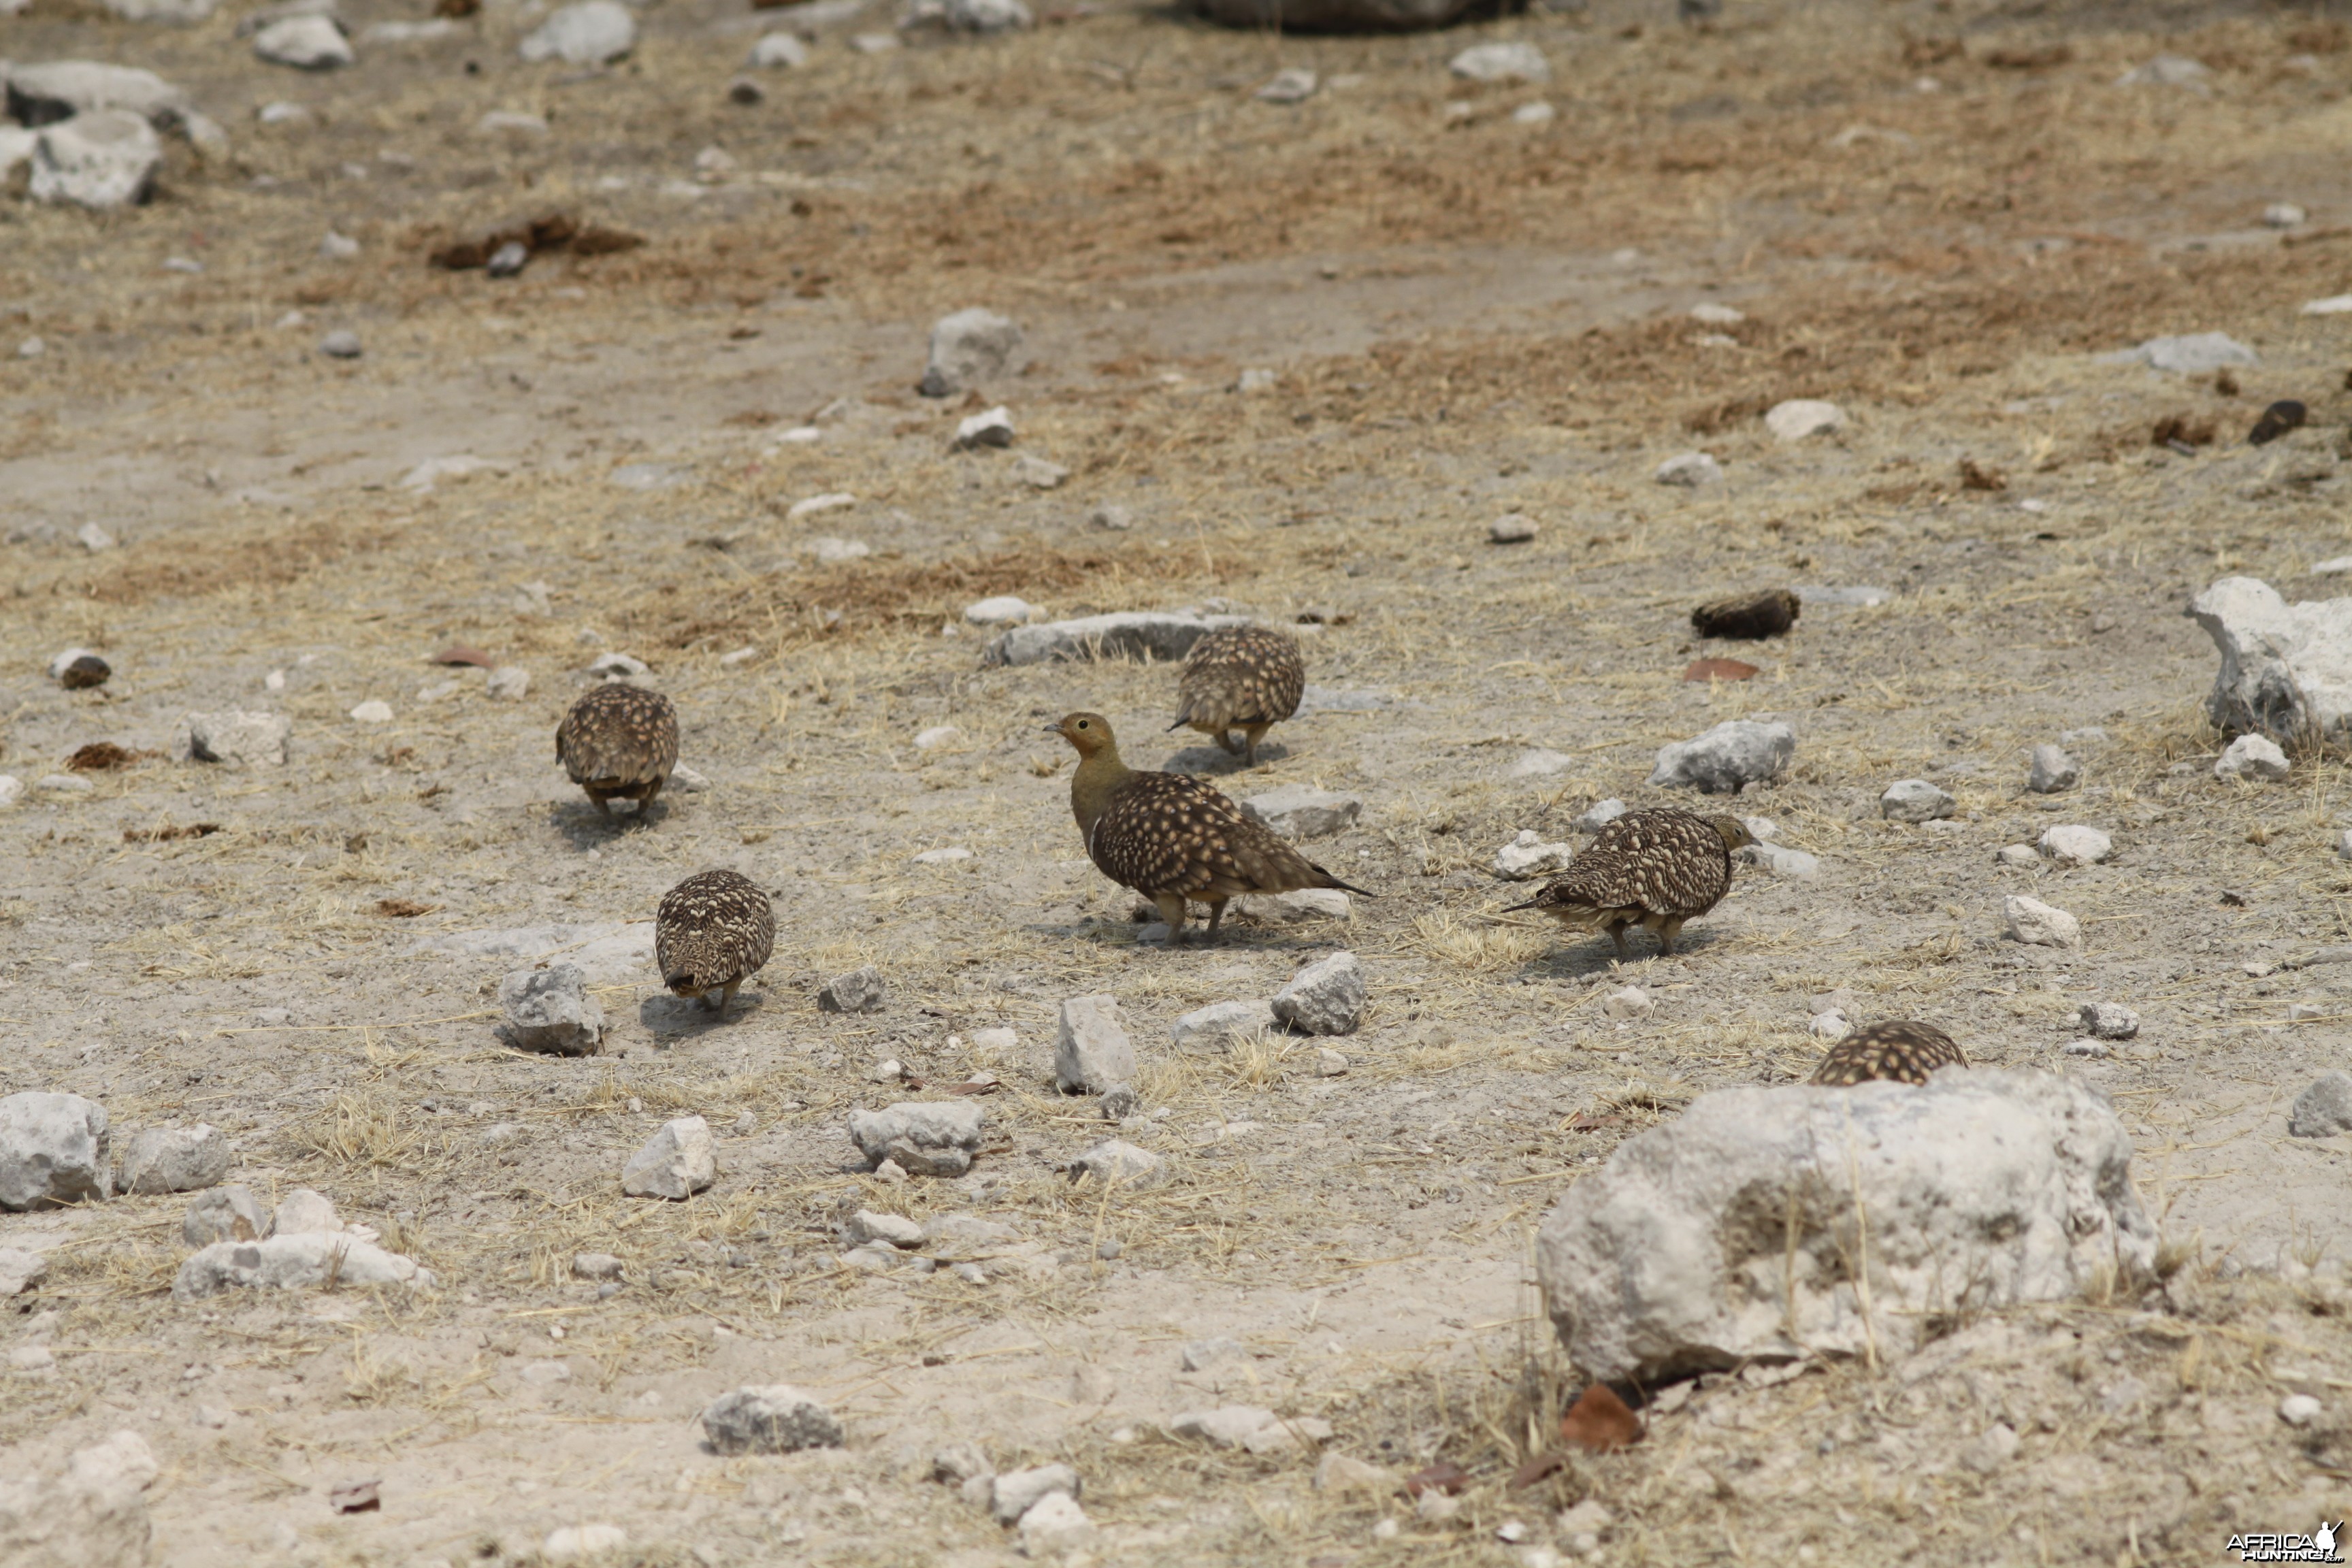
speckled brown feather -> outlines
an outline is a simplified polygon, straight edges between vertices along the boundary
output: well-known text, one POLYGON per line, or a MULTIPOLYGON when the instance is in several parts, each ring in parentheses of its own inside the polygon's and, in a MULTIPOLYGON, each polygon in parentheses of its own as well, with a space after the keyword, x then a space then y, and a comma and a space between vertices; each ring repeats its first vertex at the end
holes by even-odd
POLYGON ((1179 680, 1179 712, 1171 729, 1188 725, 1212 736, 1227 752, 1244 750, 1254 762, 1254 748, 1267 728, 1296 714, 1304 689, 1304 663, 1298 642, 1288 635, 1263 627, 1246 626, 1214 630, 1197 641, 1186 658, 1179 680), (1227 732, 1237 726, 1248 731, 1245 747, 1236 748, 1227 732))
POLYGON ((1854 1030, 1837 1041, 1825 1055, 1810 1081, 1820 1086, 1843 1087, 1875 1080, 1923 1085, 1939 1067, 1969 1065, 1960 1047, 1943 1029, 1917 1021, 1890 1021, 1854 1030))
POLYGON ((1701 637, 1756 640, 1786 634, 1801 615, 1801 602, 1796 594, 1786 588, 1729 597, 1703 605, 1692 613, 1693 626, 1701 637))
POLYGON ((1668 952, 1685 921, 1707 912, 1727 894, 1731 881, 1731 849, 1755 841, 1738 818, 1704 816, 1667 806, 1630 812, 1608 823, 1562 875, 1550 880, 1530 901, 1512 908, 1540 910, 1578 929, 1608 930, 1623 955, 1623 929, 1637 924, 1656 931, 1668 952))
POLYGON ((770 897, 751 880, 730 869, 712 869, 693 875, 668 890, 657 908, 655 936, 657 964, 665 984, 676 994, 690 997, 722 992, 718 1006, 722 1011, 742 982, 763 966, 771 956, 776 930, 770 897))
POLYGON ((570 776, 603 812, 612 798, 635 799, 641 810, 657 796, 677 762, 679 740, 676 710, 666 695, 619 681, 593 688, 572 705, 556 730, 556 753, 570 776))

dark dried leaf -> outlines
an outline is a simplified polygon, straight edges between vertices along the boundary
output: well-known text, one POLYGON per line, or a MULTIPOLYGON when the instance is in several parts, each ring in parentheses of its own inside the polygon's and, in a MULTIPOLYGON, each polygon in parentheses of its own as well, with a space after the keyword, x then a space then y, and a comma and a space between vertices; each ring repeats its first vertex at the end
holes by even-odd
POLYGON ((331 1489, 329 1500, 331 1510, 338 1514, 379 1510, 381 1479, 346 1482, 331 1489))
POLYGON ((1694 661, 1684 671, 1682 678, 1685 682, 1727 681, 1742 681, 1749 679, 1759 673, 1759 668, 1739 660, 1709 657, 1694 661))
POLYGON ((430 662, 440 665, 459 666, 472 666, 488 668, 495 667, 495 660, 492 656, 469 645, 453 645, 432 656, 430 662))
POLYGON ((1406 1493, 1416 1498, 1427 1491, 1434 1490, 1448 1495, 1457 1495, 1467 1488, 1472 1479, 1467 1471, 1454 1462, 1440 1460, 1410 1476, 1404 1483, 1406 1493))
POLYGON ((439 907, 400 898, 385 898, 378 901, 374 907, 377 913, 389 918, 403 919, 418 917, 434 911, 439 907))
POLYGON ((1522 1465, 1509 1482, 1509 1489, 1521 1490, 1537 1484, 1563 1469, 1568 1462, 1567 1455, 1554 1449, 1534 1457, 1522 1465))

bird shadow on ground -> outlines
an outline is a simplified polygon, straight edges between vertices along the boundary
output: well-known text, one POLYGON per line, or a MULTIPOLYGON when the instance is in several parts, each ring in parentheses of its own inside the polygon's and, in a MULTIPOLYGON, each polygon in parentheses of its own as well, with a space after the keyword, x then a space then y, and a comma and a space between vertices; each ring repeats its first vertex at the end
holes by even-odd
MULTIPOLYGON (((1162 765, 1162 771, 1196 774, 1210 773, 1223 775, 1242 773, 1252 770, 1241 756, 1227 753, 1213 745, 1185 747, 1170 755, 1162 765)), ((1282 742, 1269 740, 1261 742, 1257 750, 1257 766, 1286 760, 1293 754, 1282 742)))
POLYGON ((1571 940, 1526 962, 1518 971, 1519 977, 1530 982, 1580 980, 1613 975, 1628 985, 1652 982, 1678 961, 1702 956, 1718 943, 1716 937, 1685 930, 1673 955, 1663 954, 1646 932, 1628 932, 1628 956, 1621 965, 1616 959, 1613 946, 1605 936, 1586 940, 1571 940))
POLYGON ((581 803, 559 805, 553 815, 555 827, 574 849, 583 850, 604 847, 625 833, 662 824, 671 815, 668 802, 658 798, 649 805, 616 805, 610 816, 600 813, 592 804, 581 803))
POLYGON ((743 992, 721 1013, 706 1010, 701 1002, 664 993, 646 997, 639 1005, 639 1024, 658 1038, 690 1037, 747 1021, 763 1009, 765 998, 758 993, 743 992))

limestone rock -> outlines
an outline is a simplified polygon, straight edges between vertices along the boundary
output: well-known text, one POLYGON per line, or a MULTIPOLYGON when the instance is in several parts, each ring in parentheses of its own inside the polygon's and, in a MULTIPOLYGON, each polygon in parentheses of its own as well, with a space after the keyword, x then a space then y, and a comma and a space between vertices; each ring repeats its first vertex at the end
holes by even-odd
POLYGON ((121 1158, 119 1190, 127 1194, 148 1194, 196 1191, 215 1186, 226 1177, 233 1158, 227 1137, 207 1124, 200 1123, 190 1129, 149 1128, 131 1136, 121 1158))
POLYGON ((1013 1525, 1046 1497, 1057 1493, 1075 1498, 1082 1494, 1081 1481, 1076 1470, 1066 1464, 1054 1463, 995 1475, 990 1482, 989 1501, 991 1514, 999 1524, 1013 1525))
POLYGON ((1628 808, 1623 801, 1612 797, 1600 801, 1580 815, 1571 825, 1578 832, 1597 833, 1609 823, 1624 815, 1628 808))
POLYGON ((2306 734, 2320 740, 2343 739, 2352 717, 2352 597, 2288 604, 2266 582, 2235 575, 2213 583, 2191 601, 2189 613, 2214 641, 2221 659, 2214 686, 2206 701, 2208 718, 2226 732, 2259 732, 2279 741, 2306 734))
POLYGON ((229 710, 211 713, 188 713, 184 729, 174 747, 175 757, 244 768, 283 766, 287 761, 292 721, 281 714, 229 710))
POLYGON ((1537 47, 1525 41, 1475 45, 1461 51, 1451 60, 1449 68, 1455 77, 1483 82, 1545 83, 1551 78, 1548 60, 1537 47))
POLYGON ((2081 939, 2080 921, 2070 913, 2029 897, 2014 895, 2005 898, 2003 907, 2004 930, 2010 937, 2025 944, 2066 947, 2078 946, 2081 939))
POLYGON ((26 1474, 0 1480, 0 1560, 14 1568, 143 1568, 151 1561, 152 1531, 143 1494, 160 1471, 147 1443, 134 1432, 124 1429, 101 1443, 74 1452, 61 1475, 49 1479, 26 1474))
POLYGON ((2217 761, 2213 772, 2219 778, 2273 782, 2285 779, 2292 769, 2284 750, 2263 734, 2245 734, 2232 741, 2217 761))
POLYGON ((590 1056, 599 1051, 605 1024, 601 1005, 588 991, 585 972, 575 963, 559 963, 545 968, 509 971, 500 981, 499 994, 509 1037, 521 1049, 564 1056, 590 1056))
POLYGON ((1787 723, 1735 720, 1720 723, 1690 741, 1661 747, 1649 784, 1654 786, 1694 786, 1706 793, 1731 793, 1750 783, 1765 782, 1779 776, 1792 760, 1795 745, 1794 732, 1787 723))
POLYGON ((1882 816, 1889 820, 1916 823, 1948 817, 1955 809, 1956 802, 1951 795, 1929 781, 1913 778, 1897 781, 1883 793, 1879 804, 1882 816))
POLYGON ((1671 486, 1693 489, 1722 482, 1725 472, 1717 458, 1706 453, 1695 451, 1676 455, 1662 463, 1653 475, 1656 483, 1671 486))
POLYGON ((860 1244, 880 1241, 901 1249, 910 1249, 921 1247, 925 1233, 922 1224, 906 1216, 862 1209, 852 1215, 846 1227, 852 1239, 860 1244))
POLYGON ((1766 427, 1776 438, 1783 442, 1793 442, 1843 429, 1847 422, 1847 416, 1837 405, 1819 400, 1797 399, 1781 402, 1765 415, 1766 427))
POLYGON ((340 1233, 345 1228, 333 1203, 313 1189, 297 1188, 287 1194, 273 1211, 270 1234, 278 1235, 305 1233, 340 1233))
POLYGON ((152 196, 162 161, 162 146, 148 121, 125 109, 89 111, 41 129, 33 146, 29 191, 35 200, 105 210, 142 204, 152 196))
POLYGON ((705 1407, 700 1419, 711 1451, 723 1455, 789 1453, 809 1448, 842 1447, 845 1435, 840 1419, 810 1394, 789 1384, 738 1387, 705 1407))
POLYGON ((1550 876, 1565 870, 1573 858, 1574 847, 1565 843, 1546 843, 1535 830, 1521 830, 1512 841, 1499 848, 1492 866, 1496 875, 1507 879, 1520 880, 1550 876))
POLYGON ((1321 790, 1307 784, 1292 784, 1240 801, 1241 812, 1288 840, 1298 841, 1330 836, 1356 824, 1363 805, 1359 797, 1321 790))
POLYGON ((305 1231, 250 1242, 221 1241, 203 1248, 184 1262, 174 1280, 173 1296, 181 1302, 202 1299, 233 1289, 304 1289, 333 1285, 340 1288, 392 1285, 415 1288, 431 1287, 435 1277, 408 1258, 342 1232, 305 1231))
POLYGON ((1162 1155, 1120 1140, 1108 1140, 1085 1152, 1070 1163, 1070 1174, 1074 1181, 1088 1178, 1132 1188, 1148 1188, 1164 1185, 1173 1175, 1162 1155))
POLYGON ((110 1135, 106 1112, 100 1103, 74 1094, 28 1091, 0 1097, 0 1210, 21 1211, 110 1196, 110 1135))
POLYGON ((1055 1049, 1055 1085, 1064 1093, 1101 1094, 1115 1085, 1133 1082, 1138 1061, 1132 1042, 1118 1018, 1118 999, 1107 994, 1071 998, 1061 1003, 1055 1049))
POLYGON ((1313 921, 1351 918, 1352 907, 1349 894, 1335 889, 1303 889, 1283 893, 1244 895, 1234 902, 1233 913, 1248 915, 1269 923, 1296 923, 1313 921))
POLYGON ((1152 612, 1124 612, 1011 628, 992 640, 982 654, 984 666, 1020 666, 1050 662, 1085 662, 1129 659, 1144 662, 1180 661, 1200 637, 1215 629, 1249 624, 1245 616, 1205 616, 1152 612))
POLYGON ((325 15, 286 16, 261 27, 253 37, 255 56, 267 62, 315 71, 339 68, 354 63, 356 56, 342 29, 332 17, 325 15))
POLYGON ((627 8, 616 0, 577 0, 558 9, 520 42, 520 53, 526 61, 541 62, 551 59, 576 66, 602 65, 626 56, 634 49, 636 26, 627 8))
POLYGON ((0 1300, 15 1297, 36 1285, 46 1277, 47 1267, 46 1257, 39 1252, 11 1247, 0 1247, 0 1300))
POLYGON ((25 127, 37 128, 101 110, 119 110, 135 113, 159 131, 182 126, 194 110, 186 94, 152 72, 141 68, 85 60, 61 60, 31 65, 0 66, 0 77, 5 77, 8 116, 25 127))
POLYGON ((857 970, 833 977, 818 991, 817 1003, 822 1011, 853 1014, 881 1011, 887 1001, 886 986, 876 966, 866 965, 857 970))
POLYGON ((929 398, 952 396, 1013 374, 1022 369, 1024 335, 1020 327, 1009 318, 985 309, 971 307, 938 320, 930 331, 928 365, 917 390, 929 398))
POLYGON ((1034 1558, 1052 1558, 1058 1561, 1073 1555, 1094 1540, 1097 1531, 1078 1502, 1066 1492, 1055 1491, 1043 1498, 1022 1515, 1017 1525, 1023 1554, 1034 1558))
POLYGON ((2045 743, 2036 745, 2032 751, 2028 782, 2028 791, 2038 794, 2056 794, 2074 788, 2080 782, 2080 765, 2060 746, 2045 743))
POLYGON ((2136 1010, 2123 1005, 2111 1003, 2084 1003, 2079 1009, 2079 1022, 2084 1030, 2092 1037, 2104 1039, 2130 1039, 2137 1035, 2141 1021, 2136 1010))
POLYGON ((1271 1008, 1276 1016, 1303 1034, 1320 1036, 1350 1035, 1359 1026, 1367 999, 1367 985, 1361 967, 1352 952, 1341 951, 1306 965, 1272 998, 1271 1008))
POLYGON ((715 1142, 704 1117, 693 1116, 676 1119, 665 1124, 624 1166, 622 1186, 625 1195, 682 1200, 710 1186, 716 1179, 715 1142))
POLYGON ((250 1189, 239 1184, 210 1188, 192 1203, 183 1221, 182 1235, 188 1247, 202 1248, 222 1241, 250 1241, 267 1237, 273 1230, 271 1217, 264 1213, 250 1189))
POLYGON ((2352 1131, 2352 1075, 2338 1069, 2321 1076, 2298 1095, 2290 1112, 2289 1131, 2292 1136, 2306 1138, 2326 1137, 2352 1131))
POLYGON ((867 1160, 877 1166, 888 1160, 913 1175, 958 1176, 967 1172, 981 1143, 984 1116, 981 1106, 968 1100, 943 1102, 901 1102, 878 1111, 858 1110, 849 1116, 849 1132, 867 1160))
POLYGON ((1234 1039, 1255 1034, 1280 1031, 1281 1026, 1270 1004, 1263 1001, 1233 1001, 1213 1004, 1179 1016, 1171 1026, 1171 1043, 1180 1049, 1222 1049, 1234 1039))
POLYGON ((2082 825, 2058 825, 2046 829, 2037 842, 2038 852, 2061 867, 2075 867, 2101 863, 2112 858, 2114 851, 2111 837, 2102 830, 2082 825))
POLYGON ((2158 1237, 2129 1182, 2129 1137, 2106 1101, 2081 1085, 2052 1075, 1980 1069, 1911 1086, 1874 1081, 1853 1089, 1740 1088, 1701 1096, 1678 1120, 1636 1135, 1559 1201, 1538 1232, 1538 1269, 1568 1353, 1591 1378, 1661 1380, 1685 1372, 1819 1354, 1903 1356, 1919 1345, 1938 1314, 2074 1299, 2103 1277, 2149 1278, 2158 1237), (1855 1260, 1867 1257, 1868 1300, 1854 1289, 1855 1260), (1867 1225, 1866 1247, 1854 1232, 1858 1207, 1867 1225))

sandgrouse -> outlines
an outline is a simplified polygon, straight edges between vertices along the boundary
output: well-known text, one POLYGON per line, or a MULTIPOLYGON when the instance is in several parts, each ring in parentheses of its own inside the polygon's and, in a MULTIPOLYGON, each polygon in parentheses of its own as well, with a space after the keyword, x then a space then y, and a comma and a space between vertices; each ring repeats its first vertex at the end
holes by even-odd
POLYGON ((1961 1047, 1945 1032, 1932 1025, 1916 1021, 1891 1021, 1856 1029, 1839 1039, 1823 1057, 1810 1081, 1817 1086, 1845 1087, 1876 1079, 1916 1085, 1926 1083, 1934 1070, 1946 1066, 1969 1066, 1961 1047))
POLYGON ((1213 737, 1224 752, 1244 755, 1246 764, 1255 765, 1255 748, 1272 725, 1296 714, 1304 689, 1304 665, 1297 639, 1271 629, 1245 626, 1215 630, 1198 639, 1185 659, 1179 680, 1179 712, 1170 730, 1190 726, 1213 737), (1244 741, 1237 746, 1229 731, 1237 726, 1244 731, 1244 741))
POLYGON ((1274 832, 1244 816, 1233 801, 1212 786, 1186 775, 1129 770, 1121 760, 1109 722, 1097 713, 1076 712, 1045 728, 1067 740, 1081 758, 1070 786, 1073 810, 1092 861, 1105 875, 1152 900, 1169 927, 1169 945, 1181 943, 1188 900, 1204 902, 1211 910, 1206 939, 1213 941, 1226 901, 1237 895, 1324 888, 1366 894, 1310 862, 1274 832))
POLYGON ((608 815, 610 799, 635 799, 641 814, 661 792, 677 762, 679 739, 676 710, 667 695, 621 682, 598 686, 580 697, 564 715, 556 732, 556 752, 572 780, 582 787, 601 812, 608 815))
POLYGON ((1750 595, 1734 596, 1703 605, 1693 612, 1691 618, 1695 630, 1703 637, 1756 640, 1786 634, 1801 615, 1801 604, 1798 595, 1787 589, 1777 589, 1750 595))
POLYGON ((656 919, 656 957, 666 987, 681 997, 698 998, 722 1016, 741 984, 771 958, 775 932, 774 913, 768 895, 750 879, 730 869, 712 869, 695 874, 672 888, 660 901, 656 919))
POLYGON ((1561 876, 1553 879, 1530 900, 1511 910, 1542 910, 1572 929, 1608 931, 1621 962, 1628 956, 1625 930, 1637 924, 1657 933, 1663 952, 1671 954, 1685 921, 1709 910, 1726 895, 1731 881, 1731 851, 1757 842, 1741 821, 1729 816, 1703 816, 1676 806, 1633 811, 1610 821, 1561 876))

